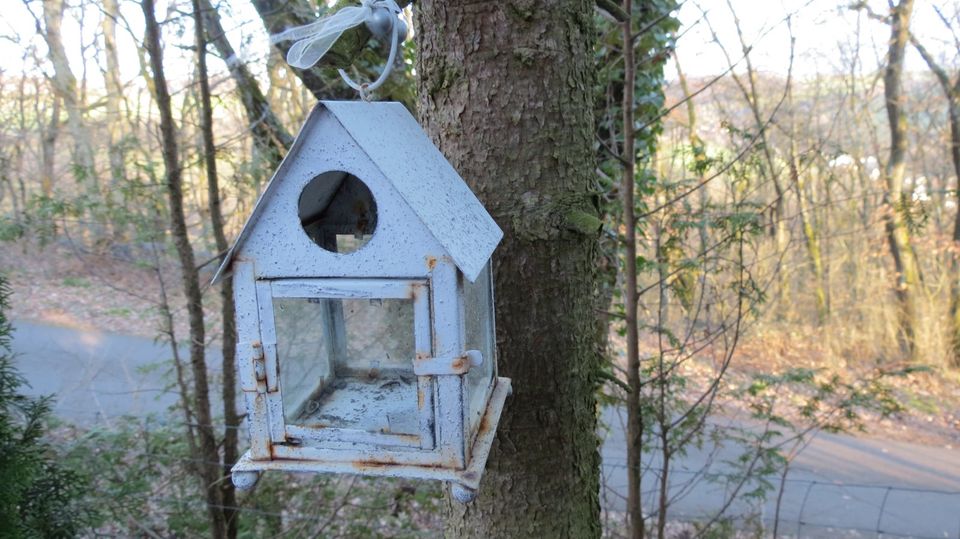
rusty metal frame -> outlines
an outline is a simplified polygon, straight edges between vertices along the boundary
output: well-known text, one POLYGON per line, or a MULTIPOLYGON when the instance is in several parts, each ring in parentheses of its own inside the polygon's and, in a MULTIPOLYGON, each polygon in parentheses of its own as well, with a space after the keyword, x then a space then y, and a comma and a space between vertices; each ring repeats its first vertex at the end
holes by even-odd
MULTIPOLYGON (((487 360, 493 364, 492 380, 485 387, 486 404, 478 422, 476 409, 469 411, 467 377, 470 368, 479 364, 476 352, 466 350, 464 280, 475 281, 504 234, 402 104, 389 103, 322 102, 311 113, 290 151, 269 183, 214 279, 234 273, 238 339, 238 373, 247 408, 251 447, 234 469, 234 484, 250 487, 261 470, 340 472, 439 479, 454 482, 453 497, 466 502, 479 484, 511 381, 497 377, 495 346, 487 360), (405 434, 317 426, 287 425, 284 416, 273 299, 279 297, 346 299, 414 299, 415 354, 412 367, 416 377, 418 427, 405 434), (351 255, 321 250, 304 231, 297 208, 304 189, 319 176, 331 171, 350 173, 368 186, 378 206, 378 225, 369 242, 351 255)), ((332 336, 339 335, 336 324, 326 320, 332 336)))
MULTIPOLYGON (((431 340, 429 293, 429 283, 422 279, 398 279, 299 278, 260 280, 256 282, 262 344, 265 353, 268 376, 268 391, 266 400, 270 439, 273 444, 294 444, 292 451, 301 451, 295 447, 301 444, 318 444, 326 449, 346 445, 357 448, 410 447, 426 450, 419 462, 438 463, 443 456, 429 452, 435 448, 435 420, 433 378, 428 376, 417 376, 419 436, 387 433, 373 433, 357 429, 322 427, 309 427, 287 424, 282 403, 282 388, 276 354, 276 323, 272 304, 273 298, 372 299, 408 299, 413 301, 415 346, 418 353, 429 352, 431 340)), ((392 454, 383 458, 396 458, 392 454)), ((277 451, 273 446, 271 454, 277 451)))
MULTIPOLYGON (((506 398, 512 390, 510 380, 506 378, 497 378, 474 442, 472 446, 470 462, 462 467, 427 465, 416 464, 410 456, 391 462, 384 461, 380 452, 371 453, 367 452, 320 450, 316 448, 309 452, 299 452, 288 446, 277 446, 272 459, 256 459, 251 450, 243 455, 231 471, 236 475, 257 474, 266 471, 337 473, 345 473, 394 477, 408 477, 448 481, 475 490, 479 488, 480 482, 496 433, 506 398)), ((405 453, 396 452, 399 456, 405 453)))

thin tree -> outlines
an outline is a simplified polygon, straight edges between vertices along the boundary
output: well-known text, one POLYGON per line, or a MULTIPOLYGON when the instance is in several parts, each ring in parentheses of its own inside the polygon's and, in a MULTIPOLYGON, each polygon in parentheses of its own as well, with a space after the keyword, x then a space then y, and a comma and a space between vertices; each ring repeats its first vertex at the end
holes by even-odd
POLYGON ((186 428, 195 430, 198 447, 192 448, 198 462, 194 464, 206 502, 212 537, 225 538, 226 526, 218 481, 220 477, 220 460, 212 422, 208 380, 205 359, 205 331, 202 298, 197 267, 186 224, 182 172, 170 94, 165 77, 159 25, 156 18, 154 0, 143 0, 141 4, 145 22, 144 46, 150 58, 154 95, 160 118, 160 134, 168 208, 173 242, 178 257, 189 322, 190 340, 190 361, 193 386, 192 411, 186 410, 188 421, 186 428), (196 421, 190 425, 191 417, 196 421))
POLYGON ((885 102, 890 134, 889 158, 884 169, 885 185, 883 200, 886 207, 884 218, 888 244, 895 269, 895 292, 898 302, 898 341, 903 354, 911 356, 915 353, 916 288, 920 286, 919 268, 911 243, 907 218, 910 211, 910 195, 904 191, 907 144, 907 119, 904 109, 903 77, 904 55, 909 36, 909 25, 914 0, 901 0, 897 5, 891 4, 890 21, 891 33, 883 79, 885 102))
POLYGON ((86 190, 93 200, 99 200, 100 195, 98 182, 94 168, 94 160, 89 133, 86 128, 83 112, 84 107, 77 79, 70 66, 62 36, 61 27, 66 6, 64 0, 47 0, 42 3, 43 9, 43 28, 38 19, 36 23, 37 30, 42 36, 48 48, 48 58, 54 69, 52 80, 53 87, 67 114, 67 123, 74 144, 73 159, 74 176, 79 184, 86 186, 86 190))
MULTIPOLYGON (((222 332, 221 338, 222 356, 222 377, 221 386, 224 422, 223 443, 223 479, 219 481, 223 514, 226 524, 226 536, 231 539, 236 538, 238 530, 237 500, 234 485, 230 479, 231 469, 238 459, 238 433, 240 422, 237 411, 236 393, 237 381, 236 348, 237 333, 234 315, 235 311, 232 276, 227 276, 222 282, 220 289, 222 332)), ((198 81, 200 90, 201 129, 203 142, 203 159, 207 183, 207 201, 216 248, 220 254, 221 262, 226 255, 229 245, 225 232, 217 165, 210 86, 207 65, 206 38, 201 0, 192 0, 194 23, 198 81)), ((266 147, 277 151, 278 147, 267 143, 266 147)))
POLYGON ((625 318, 627 345, 627 430, 626 434, 628 487, 627 504, 628 535, 632 538, 643 539, 645 531, 641 493, 642 474, 643 418, 641 408, 642 385, 640 369, 638 324, 637 255, 636 221, 634 195, 636 167, 634 100, 636 65, 634 54, 633 7, 632 0, 623 0, 623 11, 631 16, 621 23, 624 71, 622 113, 623 145, 620 158, 623 164, 621 187, 623 200, 624 252, 624 265, 623 269, 625 318))
MULTIPOLYGON (((798 137, 796 117, 796 108, 794 100, 794 86, 793 81, 788 81, 786 86, 787 106, 789 113, 786 131, 788 148, 787 157, 789 176, 797 202, 797 212, 805 241, 807 253, 814 279, 813 293, 815 300, 818 326, 824 324, 829 316, 829 311, 827 295, 825 284, 826 278, 820 239, 821 234, 816 225, 816 221, 807 198, 807 190, 806 179, 799 160, 798 137)), ((795 43, 791 24, 787 23, 792 43, 795 43)))
MULTIPOLYGON (((746 68, 746 82, 733 69, 735 62, 727 51, 714 28, 704 8, 699 8, 710 31, 713 41, 721 51, 730 69, 730 76, 746 102, 753 122, 753 135, 759 139, 759 148, 763 156, 763 164, 759 170, 764 180, 768 180, 774 188, 774 196, 771 217, 771 226, 777 252, 784 253, 789 249, 790 235, 785 216, 785 190, 781 176, 783 167, 779 163, 769 139, 766 127, 765 115, 761 104, 762 95, 757 74, 751 56, 753 45, 748 43, 743 32, 741 21, 731 2, 727 0, 726 3, 733 20, 742 54, 742 60, 746 68)), ((786 269, 778 266, 776 270, 779 277, 779 292, 781 305, 790 305, 790 286, 789 275, 786 269)))
MULTIPOLYGON (((124 135, 121 121, 123 96, 123 86, 120 79, 120 67, 117 40, 116 23, 119 16, 119 5, 117 0, 102 0, 102 11, 101 30, 103 42, 103 52, 105 59, 105 67, 102 72, 104 78, 105 90, 104 96, 107 119, 106 125, 108 133, 108 157, 110 174, 109 189, 104 190, 104 203, 108 209, 113 209, 123 200, 117 200, 121 195, 123 182, 125 178, 125 145, 122 139, 124 135)), ((116 224, 116 219, 110 219, 114 241, 122 241, 122 232, 116 224)))
MULTIPOLYGON (((960 73, 955 74, 952 81, 946 70, 920 42, 911 34, 911 42, 935 76, 946 98, 950 132, 950 153, 957 183, 957 192, 960 192, 960 73)), ((960 367, 960 208, 955 214, 952 238, 954 245, 950 259, 950 328, 951 363, 956 367, 960 367)), ((946 18, 941 15, 941 19, 950 28, 946 18)))
POLYGON ((209 0, 200 0, 200 12, 202 16, 202 26, 205 32, 205 40, 213 45, 228 68, 247 116, 256 147, 264 153, 269 165, 273 166, 278 163, 292 143, 292 137, 272 109, 261 88, 259 82, 244 62, 239 59, 222 25, 218 11, 209 0))

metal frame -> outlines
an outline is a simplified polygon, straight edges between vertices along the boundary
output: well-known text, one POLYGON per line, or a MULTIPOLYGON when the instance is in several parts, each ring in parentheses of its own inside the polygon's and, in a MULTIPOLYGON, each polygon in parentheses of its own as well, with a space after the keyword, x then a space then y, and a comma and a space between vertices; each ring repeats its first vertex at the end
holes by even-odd
MULTIPOLYGON (((464 502, 478 486, 511 381, 497 377, 495 352, 482 360, 493 362, 493 379, 485 389, 487 400, 479 421, 468 411, 466 376, 476 360, 475 354, 465 349, 463 280, 475 281, 504 234, 467 186, 402 105, 395 103, 322 102, 314 109, 214 277, 214 283, 228 272, 234 274, 238 340, 238 372, 248 411, 251 447, 234 469, 233 481, 238 487, 251 486, 260 470, 341 472, 440 479, 455 482, 454 497, 464 502), (286 424, 283 407, 273 299, 283 297, 343 299, 377 298, 414 300, 415 355, 412 368, 417 379, 418 435, 371 432, 367 430, 286 424), (377 227, 367 244, 350 255, 319 249, 300 223, 298 203, 305 187, 317 177, 333 170, 355 175, 370 190, 377 207, 377 227)), ((338 317, 334 301, 328 311, 319 311, 331 357, 342 357, 342 316, 338 317)))
POLYGON ((335 453, 331 451, 292 452, 284 447, 278 450, 272 460, 257 460, 251 451, 246 452, 231 470, 235 477, 267 471, 345 473, 393 477, 409 477, 449 481, 473 490, 478 488, 493 443, 506 398, 512 391, 510 379, 497 377, 482 420, 470 453, 472 458, 466 467, 436 466, 414 464, 410 458, 387 463, 380 459, 364 460, 368 456, 380 455, 358 454, 354 451, 335 453))
POLYGON ((439 259, 429 279, 355 279, 339 278, 255 279, 252 263, 238 260, 235 266, 235 287, 239 311, 253 314, 238 317, 238 334, 242 344, 238 354, 242 385, 250 413, 251 447, 234 469, 238 472, 278 469, 293 471, 342 472, 443 479, 474 489, 483 469, 506 396, 510 392, 509 379, 495 377, 488 388, 487 407, 477 432, 466 432, 464 363, 469 369, 469 358, 463 351, 463 298, 457 269, 450 259, 439 259), (420 436, 376 433, 353 429, 314 427, 286 424, 281 397, 282 381, 279 376, 273 299, 282 297, 341 299, 410 299, 414 300, 415 364, 439 372, 418 376, 418 406, 420 410, 420 436))
MULTIPOLYGON (((266 370, 279 379, 279 368, 276 355, 276 324, 273 306, 273 298, 364 299, 408 299, 413 301, 415 348, 418 356, 430 355, 431 335, 428 281, 420 279, 368 279, 326 278, 308 279, 298 278, 262 280, 256 282, 262 342, 266 354, 266 370)), ((290 451, 305 451, 304 458, 308 458, 306 448, 314 445, 331 449, 345 445, 357 448, 393 447, 431 450, 435 447, 433 382, 430 376, 418 376, 417 384, 418 396, 419 436, 385 433, 373 433, 358 429, 327 427, 316 427, 288 424, 285 418, 282 401, 282 379, 273 384, 269 373, 267 379, 268 390, 267 405, 269 428, 272 444, 292 445, 290 451)), ((440 455, 432 455, 426 461, 439 463, 440 455)), ((398 458, 395 454, 384 458, 398 458)))
MULTIPOLYGON (((491 312, 489 321, 490 325, 490 332, 494 340, 491 352, 491 357, 482 360, 492 362, 492 377, 485 389, 484 401, 489 402, 493 397, 493 393, 496 387, 499 376, 498 364, 496 350, 496 320, 493 312, 491 312)), ((494 279, 492 263, 488 261, 485 267, 486 273, 482 269, 477 278, 485 275, 486 277, 484 286, 488 287, 491 309, 495 302, 495 289, 493 285, 494 279)), ((480 429, 478 425, 477 431, 469 431, 465 434, 470 444, 475 444, 480 429)), ((465 319, 461 323, 462 337, 465 341, 465 319)), ((468 414, 468 402, 464 401, 464 414, 468 414)), ((470 429, 470 423, 465 419, 465 429, 470 429)), ((465 312, 465 304, 460 312, 465 312)), ((459 289, 460 294, 462 295, 462 289, 459 289)))

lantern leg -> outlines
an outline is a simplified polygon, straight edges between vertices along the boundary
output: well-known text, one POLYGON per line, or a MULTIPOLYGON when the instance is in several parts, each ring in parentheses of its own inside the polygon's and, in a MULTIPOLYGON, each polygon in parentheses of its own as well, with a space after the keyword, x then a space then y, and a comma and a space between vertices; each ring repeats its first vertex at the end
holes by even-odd
POLYGON ((236 471, 231 474, 232 482, 237 489, 244 491, 251 489, 258 481, 260 474, 259 472, 251 471, 236 471))
POLYGON ((476 490, 468 487, 459 483, 451 482, 450 487, 453 498, 459 502, 465 504, 471 502, 476 498, 477 492, 476 490))

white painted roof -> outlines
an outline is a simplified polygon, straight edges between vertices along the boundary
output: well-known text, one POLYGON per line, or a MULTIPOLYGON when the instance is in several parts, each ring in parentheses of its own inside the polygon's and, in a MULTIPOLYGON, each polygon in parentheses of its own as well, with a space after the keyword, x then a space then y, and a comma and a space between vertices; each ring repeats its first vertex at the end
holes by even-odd
MULTIPOLYGON (((320 109, 326 109, 331 113, 393 186, 467 278, 472 282, 478 276, 504 234, 464 181, 433 144, 416 121, 402 104, 393 102, 320 101, 309 116, 289 154, 301 151, 303 134, 312 132, 307 127, 318 120, 320 109)), ((281 164, 214 278, 214 283, 227 271, 233 257, 246 238, 261 209, 277 182, 282 182, 284 168, 281 164)))

